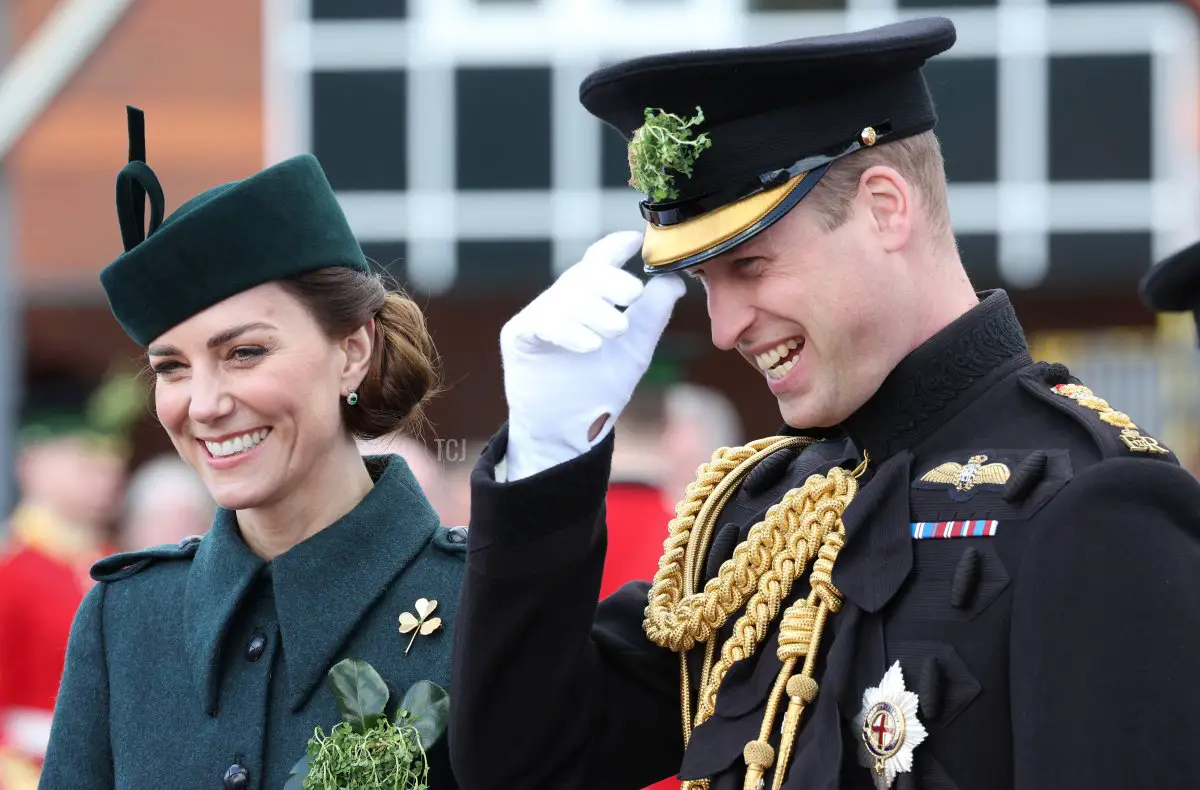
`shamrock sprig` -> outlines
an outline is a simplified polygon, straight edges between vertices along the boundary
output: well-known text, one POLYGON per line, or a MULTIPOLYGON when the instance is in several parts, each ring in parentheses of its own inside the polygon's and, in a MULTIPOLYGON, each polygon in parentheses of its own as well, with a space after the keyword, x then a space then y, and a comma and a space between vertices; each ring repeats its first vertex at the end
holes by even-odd
POLYGON ((327 735, 320 726, 316 728, 303 756, 290 772, 283 790, 342 790, 347 787, 362 790, 429 790, 429 764, 427 752, 445 733, 449 715, 449 696, 440 686, 428 681, 419 681, 408 690, 391 719, 386 712, 390 696, 388 687, 376 670, 367 662, 357 659, 345 659, 332 668, 328 678, 336 699, 341 719, 327 735))
POLYGON ((674 177, 666 172, 669 168, 690 178, 693 172, 693 167, 701 152, 712 146, 712 141, 707 133, 701 133, 693 139, 693 128, 704 121, 703 111, 697 106, 697 115, 687 119, 655 108, 646 108, 644 112, 645 124, 636 130, 627 148, 631 176, 628 184, 646 195, 650 201, 656 203, 677 198, 679 193, 674 184, 674 177))

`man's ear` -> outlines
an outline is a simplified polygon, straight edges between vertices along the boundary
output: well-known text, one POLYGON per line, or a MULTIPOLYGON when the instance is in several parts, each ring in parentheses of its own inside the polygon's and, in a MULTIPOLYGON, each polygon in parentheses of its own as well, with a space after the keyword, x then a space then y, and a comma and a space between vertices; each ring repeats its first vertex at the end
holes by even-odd
POLYGON ((863 172, 860 178, 858 195, 868 213, 871 228, 886 251, 893 252, 900 250, 907 244, 912 231, 914 205, 912 187, 900 173, 891 167, 881 165, 869 168, 863 172))

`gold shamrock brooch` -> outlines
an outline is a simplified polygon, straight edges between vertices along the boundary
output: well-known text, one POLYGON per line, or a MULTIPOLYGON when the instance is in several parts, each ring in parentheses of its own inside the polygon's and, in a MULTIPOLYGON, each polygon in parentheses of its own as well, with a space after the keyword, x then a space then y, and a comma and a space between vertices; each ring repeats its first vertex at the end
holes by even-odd
POLYGON ((405 652, 407 656, 418 634, 425 635, 431 634, 441 627, 441 618, 428 616, 437 608, 437 601, 420 598, 415 603, 416 616, 409 612, 402 612, 399 617, 399 633, 404 634, 413 632, 405 652))

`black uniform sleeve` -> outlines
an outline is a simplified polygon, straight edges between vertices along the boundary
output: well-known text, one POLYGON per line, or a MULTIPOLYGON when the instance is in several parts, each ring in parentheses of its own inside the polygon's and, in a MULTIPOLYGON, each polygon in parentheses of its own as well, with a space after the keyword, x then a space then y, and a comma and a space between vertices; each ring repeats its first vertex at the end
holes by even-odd
POLYGON ((103 634, 103 605, 105 584, 97 584, 87 594, 76 613, 68 643, 64 673, 57 699, 50 738, 39 786, 40 790, 111 790, 114 786, 114 772, 110 742, 108 684, 103 634))
POLYGON ((1088 788, 1195 787, 1198 781, 1194 753, 1200 738, 1200 540, 1200 484, 1178 466, 1146 460, 1117 459, 1100 462, 1080 475, 1028 526, 1039 531, 1032 539, 1015 587, 1011 647, 1011 684, 1016 787, 1026 790, 1064 790, 1088 788))
POLYGON ((612 435, 587 454, 535 476, 512 483, 497 483, 492 472, 507 444, 507 432, 503 429, 489 444, 474 471, 466 573, 456 625, 449 736, 455 775, 463 790, 554 788, 564 790, 635 790, 676 773, 682 754, 677 655, 652 644, 640 630, 647 599, 645 584, 631 584, 597 605, 605 554, 606 537, 604 504, 612 449, 612 435))

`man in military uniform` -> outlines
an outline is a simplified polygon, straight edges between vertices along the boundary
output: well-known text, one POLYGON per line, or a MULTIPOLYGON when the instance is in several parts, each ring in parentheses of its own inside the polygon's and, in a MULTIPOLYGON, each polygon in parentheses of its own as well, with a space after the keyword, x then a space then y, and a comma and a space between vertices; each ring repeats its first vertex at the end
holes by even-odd
POLYGON ((1195 317, 1200 341, 1200 242, 1196 242, 1165 258, 1146 272, 1140 283, 1140 292, 1143 303, 1152 310, 1163 312, 1192 312, 1195 317))
POLYGON ((852 34, 759 47, 653 56, 605 68, 583 82, 583 105, 630 139, 632 182, 644 192, 645 233, 608 236, 507 324, 500 335, 510 420, 484 450, 475 470, 467 574, 457 625, 451 751, 465 790, 496 788, 631 788, 676 773, 689 790, 901 788, 1046 790, 1194 786, 1200 688, 1194 683, 1200 624, 1200 487, 1156 439, 1057 364, 1033 363, 1018 319, 1003 291, 973 292, 950 227, 934 108, 920 69, 956 38, 948 20, 928 18, 852 34), (611 425, 645 368, 682 290, 682 270, 704 283, 715 346, 742 354, 775 396, 786 425, 779 435, 720 452, 682 497, 653 583, 636 583, 595 604, 606 544, 603 497, 612 446, 611 425), (619 268, 639 247, 650 281, 642 283, 619 268))

